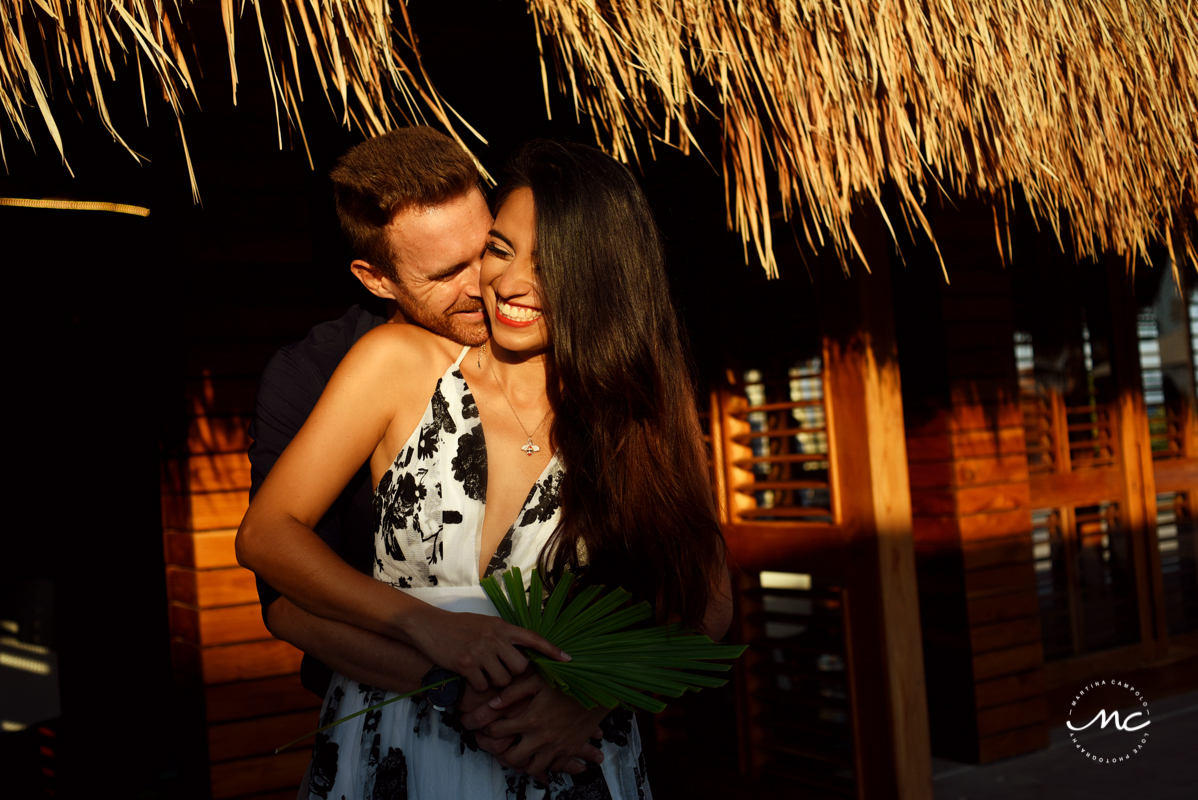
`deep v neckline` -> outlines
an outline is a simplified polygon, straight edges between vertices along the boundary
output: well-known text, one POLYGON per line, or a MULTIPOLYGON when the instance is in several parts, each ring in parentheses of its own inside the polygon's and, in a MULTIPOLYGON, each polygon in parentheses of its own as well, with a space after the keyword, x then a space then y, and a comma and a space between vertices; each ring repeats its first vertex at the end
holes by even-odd
MULTIPOLYGON (((517 511, 514 518, 488 558, 487 563, 479 580, 490 575, 495 567, 495 557, 503 548, 505 543, 512 538, 522 518, 529 511, 529 505, 536 494, 538 489, 554 471, 554 467, 558 464, 558 454, 556 449, 542 471, 533 482, 529 489, 525 499, 517 511)), ((482 560, 482 548, 483 534, 489 506, 484 500, 482 504, 482 513, 475 535, 475 572, 477 576, 477 566, 482 560)), ((487 441, 480 408, 478 422, 478 429, 484 451, 487 455, 487 482, 484 488, 484 498, 489 496, 491 473, 489 452, 487 448, 487 441)), ((461 356, 447 373, 451 377, 455 369, 462 375, 461 381, 464 394, 472 394, 467 379, 461 370, 461 356)))
POLYGON ((505 471, 493 473, 503 477, 492 510, 498 524, 511 513, 508 528, 488 528, 487 546, 499 538, 493 552, 488 550, 488 561, 482 560, 483 532, 491 474, 499 465, 489 465, 481 413, 460 365, 467 349, 462 354, 447 368, 434 388, 421 421, 375 487, 373 507, 377 518, 374 576, 399 589, 447 585, 478 586, 480 577, 505 571, 511 565, 531 568, 552 536, 560 511, 560 488, 564 467, 559 455, 553 452, 520 504, 513 472, 517 463, 500 457, 505 471))

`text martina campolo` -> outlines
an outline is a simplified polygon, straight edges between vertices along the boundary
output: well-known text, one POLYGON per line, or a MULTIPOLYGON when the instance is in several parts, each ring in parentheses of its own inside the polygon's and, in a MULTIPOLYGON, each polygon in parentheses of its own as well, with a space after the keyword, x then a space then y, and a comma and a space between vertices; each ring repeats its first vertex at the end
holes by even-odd
POLYGON ((1094 732, 1104 730, 1113 723, 1114 731, 1134 735, 1150 725, 1148 703, 1141 693, 1128 683, 1112 679, 1097 681, 1086 686, 1074 697, 1066 724, 1076 748, 1090 760, 1102 763, 1119 763, 1138 753, 1147 742, 1148 735, 1146 731, 1137 736, 1139 743, 1132 742, 1130 750, 1124 750, 1128 743, 1125 738, 1080 741, 1076 733, 1090 729, 1094 732), (1100 752, 1112 746, 1117 750, 1111 753, 1100 752), (1140 708, 1132 712, 1127 705, 1140 708), (1115 710, 1106 710, 1113 705, 1115 710))

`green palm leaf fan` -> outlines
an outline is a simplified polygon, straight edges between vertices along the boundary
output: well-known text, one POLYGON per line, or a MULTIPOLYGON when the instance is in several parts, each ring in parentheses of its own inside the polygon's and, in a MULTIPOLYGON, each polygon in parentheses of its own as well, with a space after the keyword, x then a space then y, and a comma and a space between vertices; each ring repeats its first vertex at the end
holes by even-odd
POLYGON ((718 644, 706 636, 691 632, 678 624, 629 628, 654 616, 647 601, 625 607, 631 594, 619 587, 600 597, 605 586, 589 586, 567 603, 567 597, 575 576, 568 572, 559 580, 542 611, 543 581, 534 568, 527 597, 519 567, 502 575, 506 596, 493 576, 483 579, 482 587, 505 621, 533 631, 572 656, 570 662, 559 662, 532 650, 529 654, 530 661, 549 684, 576 698, 585 708, 627 706, 657 713, 667 705, 649 694, 679 697, 685 692, 722 686, 727 681, 707 673, 726 673, 732 665, 712 662, 733 660, 743 653, 746 646, 718 644))

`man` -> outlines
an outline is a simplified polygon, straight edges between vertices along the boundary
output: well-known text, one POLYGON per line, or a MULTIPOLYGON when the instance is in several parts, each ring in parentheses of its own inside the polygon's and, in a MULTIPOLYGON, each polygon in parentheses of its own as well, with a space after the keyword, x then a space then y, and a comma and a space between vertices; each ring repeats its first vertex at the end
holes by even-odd
MULTIPOLYGON (((284 449, 303 424, 342 358, 357 340, 381 323, 413 323, 463 344, 479 345, 488 337, 478 287, 481 245, 492 221, 474 163, 458 144, 428 127, 410 127, 363 142, 345 154, 332 174, 338 218, 355 255, 350 269, 366 288, 386 302, 386 319, 356 305, 338 320, 316 326, 303 341, 284 348, 269 362, 261 377, 251 431, 252 498, 284 449)), ((397 654, 384 637, 310 615, 259 579, 258 584, 265 622, 273 634, 306 652, 300 673, 305 687, 323 698, 331 675, 329 666, 372 685, 387 686, 386 676, 371 672, 374 665, 393 663, 397 654)), ((365 574, 371 574, 375 521, 371 505, 372 487, 368 468, 364 465, 316 528, 316 532, 342 558, 365 574)))
MULTIPOLYGON (((475 164, 459 145, 428 127, 409 127, 363 142, 345 154, 332 174, 338 217, 355 255, 350 269, 369 291, 387 303, 386 319, 356 306, 339 319, 315 327, 304 340, 281 350, 268 364, 261 377, 250 433, 254 441, 249 453, 252 469, 251 498, 308 416, 342 358, 359 338, 381 323, 412 323, 464 345, 481 345, 488 336, 478 283, 483 243, 492 223, 475 164)), ((405 644, 355 626, 313 615, 260 579, 258 585, 265 623, 273 635, 305 651, 301 674, 304 686, 324 698, 333 670, 363 683, 400 692, 411 691, 412 675, 420 676, 432 666, 422 654, 405 644)), ((336 554, 363 573, 370 574, 374 556, 375 515, 372 510, 372 484, 368 466, 362 467, 314 530, 336 554)), ((468 712, 491 698, 468 688, 457 708, 468 712)), ((480 733, 476 739, 481 748, 499 753, 502 744, 480 733)), ((588 745, 577 755, 595 761, 599 751, 588 745)), ((581 763, 561 763, 554 768, 576 772, 581 763)))

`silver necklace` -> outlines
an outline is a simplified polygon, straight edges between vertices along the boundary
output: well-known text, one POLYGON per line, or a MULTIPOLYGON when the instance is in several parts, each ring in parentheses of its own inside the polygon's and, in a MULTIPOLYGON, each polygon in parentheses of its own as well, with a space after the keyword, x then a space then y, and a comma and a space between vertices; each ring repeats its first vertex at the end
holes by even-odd
MULTIPOLYGON (((530 434, 520 419, 493 369, 493 363, 489 361, 488 365, 490 372, 522 430, 526 435, 526 443, 519 448, 530 457, 542 449, 533 443, 533 437, 541 428, 550 415, 552 409, 547 410, 535 429, 530 434)), ((484 343, 479 352, 477 361, 479 369, 481 369, 482 357, 486 355, 486 343, 484 343)))

